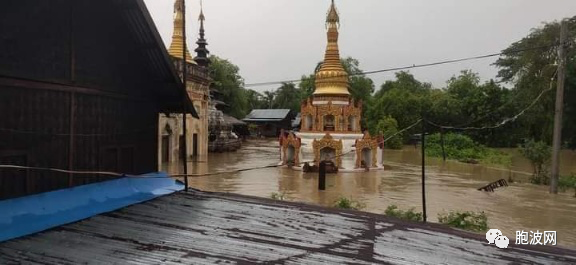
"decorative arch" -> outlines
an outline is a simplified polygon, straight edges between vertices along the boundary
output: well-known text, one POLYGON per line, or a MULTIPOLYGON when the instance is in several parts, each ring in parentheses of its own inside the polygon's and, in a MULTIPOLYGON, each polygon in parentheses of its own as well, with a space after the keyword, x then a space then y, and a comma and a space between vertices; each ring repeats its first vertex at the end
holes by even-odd
POLYGON ((336 129, 341 127, 339 125, 340 119, 336 117, 340 117, 342 113, 342 107, 333 105, 332 101, 329 101, 328 104, 319 106, 317 108, 317 112, 319 124, 316 128, 319 132, 324 130, 324 124, 325 116, 331 115, 335 117, 334 122, 334 128, 336 129))
POLYGON ((355 102, 353 98, 349 101, 349 105, 343 108, 343 114, 344 118, 345 126, 344 126, 346 130, 350 131, 349 128, 353 128, 352 132, 353 131, 356 132, 360 130, 360 123, 362 111, 362 103, 361 101, 355 102), (351 122, 350 117, 354 117, 351 122), (349 123, 353 122, 353 124, 349 123))
POLYGON ((301 130, 304 131, 310 131, 314 130, 315 126, 314 120, 315 121, 317 114, 317 112, 316 107, 313 106, 312 101, 310 98, 301 103, 301 113, 302 121, 301 130), (310 119, 307 118, 310 117, 310 119))
POLYGON ((312 144, 316 163, 320 163, 321 150, 325 148, 331 148, 335 150, 335 156, 336 154, 335 162, 336 166, 340 168, 342 163, 342 158, 343 144, 342 140, 336 140, 327 132, 322 139, 318 140, 314 139, 312 144))
POLYGON ((369 133, 366 131, 362 139, 358 139, 355 141, 356 157, 355 165, 356 169, 361 167, 361 162, 363 159, 363 150, 366 149, 370 149, 371 153, 371 166, 373 167, 377 167, 377 158, 378 142, 376 138, 371 137, 369 133))

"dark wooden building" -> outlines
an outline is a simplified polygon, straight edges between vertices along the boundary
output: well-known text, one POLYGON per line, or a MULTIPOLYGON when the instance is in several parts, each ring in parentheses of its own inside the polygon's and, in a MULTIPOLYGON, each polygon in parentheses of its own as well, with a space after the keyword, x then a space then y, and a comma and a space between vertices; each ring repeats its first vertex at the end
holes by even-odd
POLYGON ((288 131, 292 129, 292 122, 295 117, 295 113, 289 109, 254 109, 242 120, 245 122, 256 126, 256 132, 252 132, 259 136, 270 137, 278 137, 282 129, 288 131))
MULTIPOLYGON (((158 171, 158 113, 186 111, 197 117, 154 24, 142 0, 4 0, 0 4, 0 164, 84 171, 109 171, 130 174, 139 174, 158 171)), ((104 180, 106 176, 99 174, 74 174, 35 169, 22 170, 0 166, 0 199, 18 196, 104 180)))

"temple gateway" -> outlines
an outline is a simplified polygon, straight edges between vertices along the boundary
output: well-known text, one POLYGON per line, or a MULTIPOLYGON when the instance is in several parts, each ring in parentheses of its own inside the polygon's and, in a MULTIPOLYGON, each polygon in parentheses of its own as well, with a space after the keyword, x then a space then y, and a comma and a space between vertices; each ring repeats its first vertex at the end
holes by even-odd
POLYGON ((302 168, 305 162, 309 165, 318 165, 320 161, 332 161, 340 170, 371 169, 381 168, 382 161, 377 139, 362 131, 360 125, 362 109, 362 102, 352 98, 348 89, 349 85, 349 76, 341 64, 338 45, 339 16, 333 0, 326 18, 327 36, 328 41, 323 63, 315 75, 315 90, 312 96, 303 102, 301 106, 301 132, 282 135, 280 139, 282 164, 291 165, 295 168, 302 168))

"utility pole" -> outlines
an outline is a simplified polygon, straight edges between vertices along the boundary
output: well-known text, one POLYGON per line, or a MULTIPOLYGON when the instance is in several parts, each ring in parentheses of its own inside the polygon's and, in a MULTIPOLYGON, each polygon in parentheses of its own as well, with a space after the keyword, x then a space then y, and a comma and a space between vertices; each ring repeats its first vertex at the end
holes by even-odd
POLYGON ((188 176, 187 153, 187 100, 188 96, 187 89, 187 62, 186 53, 187 49, 186 32, 186 15, 185 0, 182 0, 182 33, 183 43, 182 54, 183 52, 182 67, 183 65, 182 71, 184 91, 184 95, 183 100, 184 104, 183 119, 182 123, 183 129, 183 142, 182 146, 184 150, 183 151, 183 166, 185 187, 185 191, 188 191, 188 176))
POLYGON ((426 223, 427 222, 426 199, 426 192, 425 185, 426 187, 425 181, 426 177, 425 170, 425 148, 426 122, 427 122, 424 117, 424 115, 422 115, 422 124, 421 145, 421 149, 422 155, 421 159, 422 175, 421 183, 422 193, 422 198, 423 218, 423 222, 426 223))
POLYGON ((562 125, 564 89, 565 83, 565 75, 567 36, 567 24, 566 20, 562 20, 560 28, 560 44, 558 50, 558 59, 557 82, 555 113, 553 137, 553 141, 551 177, 550 193, 557 194, 558 192, 559 166, 559 158, 561 147, 562 125))

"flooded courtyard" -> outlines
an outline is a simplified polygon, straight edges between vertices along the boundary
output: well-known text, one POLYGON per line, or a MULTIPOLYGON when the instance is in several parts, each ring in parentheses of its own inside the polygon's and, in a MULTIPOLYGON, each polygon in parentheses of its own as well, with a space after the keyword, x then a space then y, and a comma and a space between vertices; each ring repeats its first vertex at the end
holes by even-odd
MULTIPOLYGON (((451 161, 444 163, 438 159, 429 159, 426 170, 427 174, 426 191, 428 221, 437 222, 437 214, 453 210, 464 211, 484 211, 488 216, 489 226, 500 230, 514 242, 516 231, 557 231, 558 245, 576 249, 576 201, 573 190, 555 195, 549 195, 547 186, 537 186, 529 183, 531 168, 529 162, 515 154, 511 169, 465 164, 451 161), (477 191, 479 187, 500 179, 508 179, 510 175, 516 181, 509 186, 498 189, 493 193, 477 191)), ((285 193, 288 200, 331 206, 338 198, 343 196, 363 202, 367 206, 362 210, 382 214, 388 206, 393 204, 405 209, 414 207, 421 212, 421 181, 420 150, 413 147, 407 147, 403 150, 384 150, 386 170, 373 171, 360 173, 342 173, 327 176, 327 190, 321 191, 317 190, 317 173, 305 173, 285 168, 270 168, 189 178, 189 187, 209 191, 226 192, 265 197, 270 197, 271 193, 285 193)), ((253 140, 246 143, 238 152, 211 154, 206 161, 189 162, 190 173, 201 174, 250 168, 277 164, 279 160, 279 150, 277 142, 269 140, 253 140)), ((570 162, 576 160, 576 154, 567 151, 563 155, 561 174, 576 172, 576 166, 570 162)), ((172 173, 179 172, 181 167, 177 165, 170 165, 165 169, 172 173)), ((515 150, 505 150, 514 154, 515 150)))

